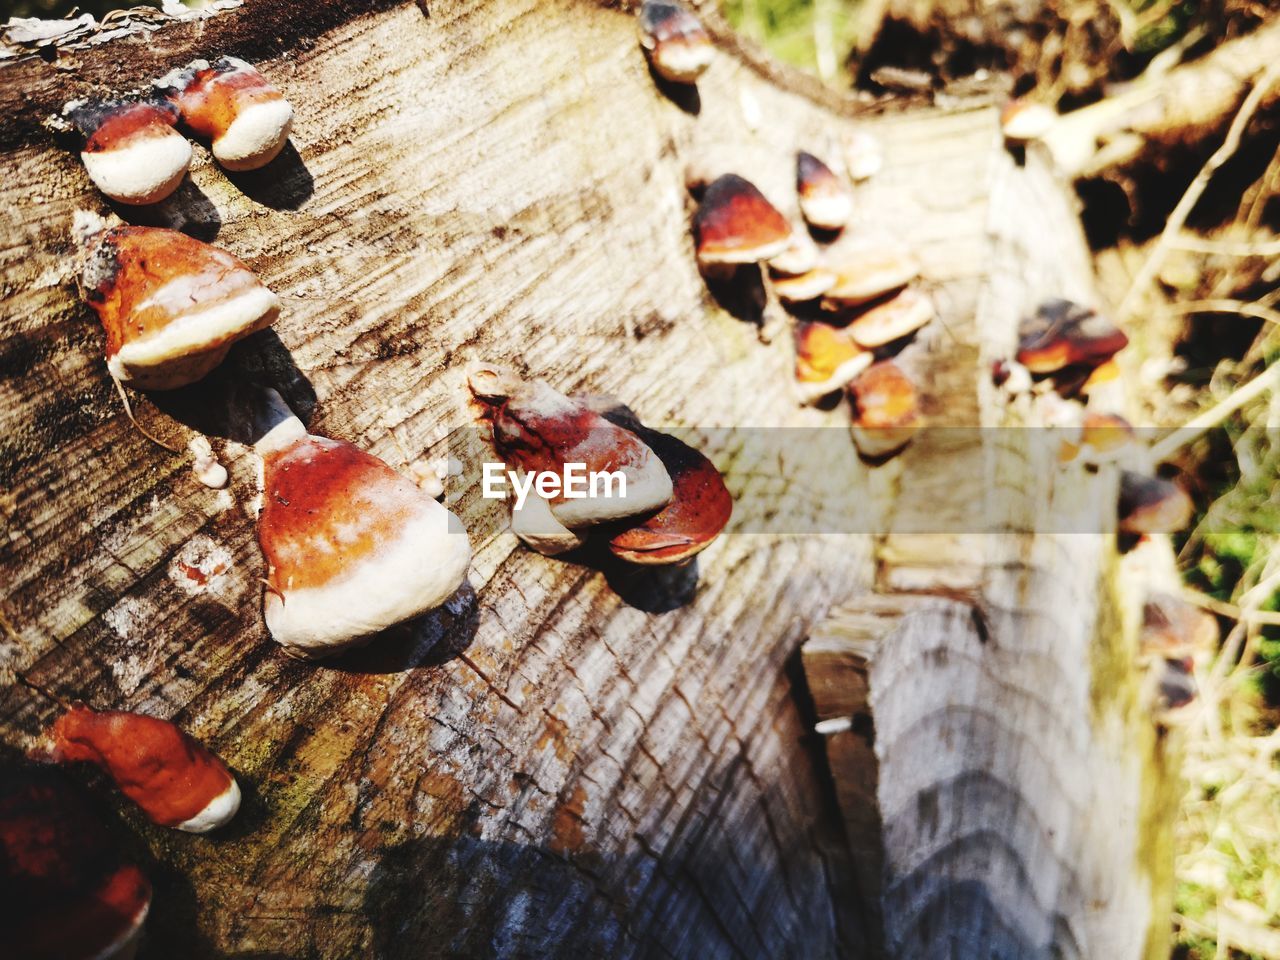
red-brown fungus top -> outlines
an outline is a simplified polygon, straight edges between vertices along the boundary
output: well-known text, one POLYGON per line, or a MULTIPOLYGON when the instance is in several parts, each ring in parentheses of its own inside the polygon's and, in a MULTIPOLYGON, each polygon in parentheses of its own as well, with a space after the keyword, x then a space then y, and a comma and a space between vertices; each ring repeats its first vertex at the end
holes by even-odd
POLYGON ((0 898, 8 918, 2 943, 5 954, 32 960, 80 960, 95 956, 127 934, 140 920, 151 898, 150 884, 136 867, 124 862, 101 820, 76 787, 55 769, 7 763, 0 766, 0 898))
POLYGON ((169 229, 135 226, 108 229, 91 237, 82 282, 85 297, 101 319, 107 337, 106 354, 110 358, 126 343, 155 334, 180 317, 217 306, 260 284, 256 276, 238 258, 222 250, 169 229))
POLYGON ((1054 300, 1043 303, 1034 315, 1025 319, 1020 326, 1017 359, 1033 373, 1051 373, 1069 366, 1099 366, 1128 344, 1128 336, 1092 309, 1064 300, 1054 300))
POLYGON ((896 363, 889 359, 871 365, 850 383, 849 392, 856 407, 859 426, 871 428, 886 428, 907 425, 919 418, 918 395, 913 383, 896 363))
POLYGON ((715 180, 707 187, 694 219, 698 256, 712 262, 722 259, 749 260, 759 251, 765 251, 760 260, 781 251, 774 248, 787 243, 792 231, 788 221, 752 183, 734 174, 727 174, 715 180))
POLYGON ((645 462, 650 453, 634 434, 613 424, 578 401, 563 396, 545 384, 533 381, 499 404, 492 414, 494 444, 503 459, 527 472, 546 471, 561 473, 566 463, 583 463, 587 471, 613 471, 645 462))
POLYGON ((259 540, 270 568, 269 581, 278 590, 320 586, 351 571, 360 561, 398 538, 401 526, 421 508, 426 495, 380 459, 344 441, 310 436, 265 459, 263 508, 259 518, 259 540))
POLYGON ((206 67, 194 70, 182 76, 184 83, 171 94, 181 113, 182 122, 198 136, 214 138, 225 132, 237 115, 249 105, 283 99, 283 94, 250 65, 227 58, 223 58, 206 67))
POLYGON ((844 184, 822 160, 807 152, 801 151, 797 153, 796 174, 796 184, 798 193, 804 198, 844 193, 847 189, 844 184))
POLYGON ((75 111, 70 118, 84 133, 86 139, 82 151, 88 153, 104 152, 124 148, 142 139, 164 135, 174 127, 177 117, 177 110, 167 103, 136 102, 126 103, 87 104, 75 111))
POLYGON ((842 365, 865 351, 852 340, 844 330, 822 322, 802 322, 796 324, 794 332, 796 360, 796 376, 802 380, 826 380, 842 365))
POLYGON ((124 793, 140 807, 153 822, 172 827, 192 818, 229 787, 232 777, 220 760, 171 722, 126 711, 97 711, 78 705, 59 718, 51 729, 55 755, 62 760, 92 762, 106 771, 124 793))
POLYGON ((672 562, 691 556, 711 542, 729 522, 733 508, 733 501, 720 473, 709 459, 675 437, 648 429, 639 429, 637 433, 641 440, 655 452, 672 479, 673 493, 671 502, 651 517, 613 537, 609 544, 614 553, 629 554, 654 561, 664 560, 672 562))

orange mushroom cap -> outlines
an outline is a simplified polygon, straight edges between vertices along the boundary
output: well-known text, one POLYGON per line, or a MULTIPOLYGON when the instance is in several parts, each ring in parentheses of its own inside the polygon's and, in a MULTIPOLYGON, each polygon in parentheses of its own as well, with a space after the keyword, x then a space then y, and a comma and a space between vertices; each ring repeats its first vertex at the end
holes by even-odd
POLYGON ((922 423, 918 392, 914 384, 901 368, 891 360, 884 360, 871 365, 851 382, 848 389, 855 412, 853 436, 859 450, 865 457, 881 457, 901 449, 915 435, 922 423))
POLYGON ((279 313, 280 302, 241 261, 229 253, 172 230, 137 226, 126 226, 97 231, 88 237, 81 281, 84 297, 100 318, 106 335, 106 355, 109 369, 117 379, 147 389, 172 389, 200 380, 223 359, 233 343, 271 324, 279 313))
POLYGON ((378 458, 344 441, 308 435, 297 418, 287 417, 254 445, 263 457, 263 503, 257 534, 268 565, 268 591, 263 604, 266 621, 273 638, 295 657, 327 656, 363 642, 378 632, 440 606, 456 592, 466 578, 471 555, 468 537, 455 516, 426 492, 378 458))
POLYGON ((627 477, 626 496, 566 498, 562 495, 549 499, 556 520, 570 528, 645 514, 670 503, 673 483, 657 455, 633 433, 607 420, 583 401, 565 396, 541 380, 522 380, 511 371, 490 365, 478 365, 470 377, 473 394, 490 409, 495 447, 504 461, 528 473, 550 472, 562 475, 567 463, 583 464, 587 472, 621 472, 627 477))
POLYGON ((608 545, 612 553, 630 562, 645 565, 672 564, 686 561, 707 547, 727 525, 732 513, 733 501, 720 473, 708 458, 675 437, 641 427, 636 433, 658 456, 672 479, 673 491, 671 502, 652 516, 613 536, 608 545))
POLYGON ((1066 300, 1051 300, 1042 304, 1033 316, 1025 318, 1020 326, 1017 360, 1035 374, 1053 373, 1071 366, 1099 367, 1129 343, 1126 335, 1094 310, 1066 300))
POLYGON ((177 110, 164 101, 138 101, 71 102, 64 109, 65 116, 85 137, 80 155, 90 179, 108 197, 123 204, 138 205, 160 202, 174 192, 187 172, 191 157, 191 145, 176 131, 177 110))
POLYGON ((910 335, 931 321, 935 315, 935 310, 931 299, 925 294, 908 287, 889 299, 867 307, 850 321, 847 328, 851 337, 860 345, 869 349, 880 347, 910 335))
POLYGON ((773 206, 753 184, 738 175, 727 174, 718 178, 707 187, 694 218, 698 261, 704 265, 755 263, 772 258, 786 250, 791 240, 792 229, 786 218, 773 206))
POLYGON ((240 794, 234 777, 216 756, 169 721, 124 711, 96 711, 78 704, 62 715, 51 727, 52 755, 60 761, 88 761, 102 768, 125 794, 155 823, 194 832, 203 832, 225 824, 238 809, 240 794))
POLYGON ((861 255, 836 269, 837 280, 825 296, 830 306, 838 308, 863 304, 902 288, 920 274, 920 264, 913 256, 891 252, 878 253, 870 252, 861 255))
POLYGON ((655 71, 664 78, 679 83, 693 83, 710 65, 714 52, 712 42, 700 20, 682 4, 668 0, 645 0, 641 7, 639 18, 641 42, 655 71))
POLYGON ((802 322, 796 324, 794 331, 796 381, 804 402, 813 402, 842 388, 872 363, 873 354, 856 343, 845 330, 820 322, 802 322))
POLYGON ((847 182, 837 176, 822 160, 807 152, 801 151, 797 153, 796 184, 802 214, 811 225, 822 230, 838 230, 843 228, 850 219, 853 209, 852 191, 847 182))
POLYGON ((293 110, 281 92, 250 64, 234 58, 224 57, 211 62, 199 60, 160 79, 156 84, 177 105, 184 125, 198 136, 209 138, 215 159, 228 170, 238 171, 256 169, 266 165, 282 151, 291 129, 293 110))

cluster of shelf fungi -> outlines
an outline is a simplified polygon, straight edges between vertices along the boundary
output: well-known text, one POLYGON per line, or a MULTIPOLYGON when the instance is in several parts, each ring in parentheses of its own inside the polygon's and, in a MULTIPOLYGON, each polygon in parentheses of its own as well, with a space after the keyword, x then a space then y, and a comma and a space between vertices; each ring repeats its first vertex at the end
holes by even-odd
MULTIPOLYGON (((266 628, 287 653, 306 660, 335 655, 448 602, 465 582, 472 553, 460 520, 440 503, 441 478, 408 479, 378 458, 345 441, 313 435, 276 392, 264 387, 252 391, 253 448, 263 463, 258 538, 267 566, 263 607, 266 628)), ((197 834, 224 826, 239 810, 240 786, 218 758, 166 719, 63 702, 64 710, 25 763, 0 778, 0 864, 20 922, 7 938, 19 957, 128 958, 137 948, 152 896, 146 875, 123 857, 92 805, 53 765, 88 762, 99 767, 150 821, 197 834)), ((864 458, 877 463, 901 450, 924 423, 917 387, 893 358, 936 314, 929 295, 912 286, 921 268, 909 252, 880 251, 835 263, 825 246, 846 228, 855 209, 853 183, 873 177, 883 162, 875 139, 861 132, 846 143, 844 177, 810 152, 796 154, 797 202, 809 229, 796 228, 754 185, 732 172, 688 182, 698 202, 693 229, 698 268, 711 281, 732 284, 764 265, 774 290, 792 315, 797 399, 806 405, 847 394, 854 442, 864 458)), ((563 471, 567 463, 624 473, 626 495, 573 499, 530 492, 523 509, 513 510, 510 529, 529 547, 550 557, 595 541, 624 561, 642 565, 685 564, 726 529, 733 500, 715 464, 681 440, 645 426, 627 406, 611 398, 569 395, 494 364, 476 364, 468 375, 477 415, 491 426, 496 453, 516 475, 563 471)), ((82 248, 81 293, 104 327, 106 366, 129 410, 125 387, 164 392, 197 383, 223 362, 233 344, 273 324, 283 304, 235 255, 173 230, 108 223, 82 210, 72 228, 82 248)), ((178 189, 192 160, 191 136, 208 144, 215 161, 232 172, 264 167, 282 151, 294 114, 283 94, 250 64, 226 57, 187 65, 153 82, 145 93, 107 101, 70 103, 52 128, 76 136, 87 176, 104 195, 125 207, 158 203, 178 189)), ((1125 335, 1093 310, 1054 300, 1022 324, 1018 354, 992 371, 1010 401, 1038 403, 1065 432, 1061 460, 1124 463, 1117 530, 1127 540, 1183 528, 1194 510, 1186 493, 1145 466, 1132 428, 1107 400, 1125 335)), ((640 41, 654 72, 671 83, 694 84, 714 57, 714 44, 696 17, 677 3, 649 0, 639 10, 640 41)), ((1144 627, 1148 650, 1163 666, 1157 694, 1171 710, 1192 697, 1188 657, 1206 644, 1212 621, 1172 596, 1148 600, 1144 627)), ((229 480, 204 437, 192 441, 195 475, 214 488, 229 480)))

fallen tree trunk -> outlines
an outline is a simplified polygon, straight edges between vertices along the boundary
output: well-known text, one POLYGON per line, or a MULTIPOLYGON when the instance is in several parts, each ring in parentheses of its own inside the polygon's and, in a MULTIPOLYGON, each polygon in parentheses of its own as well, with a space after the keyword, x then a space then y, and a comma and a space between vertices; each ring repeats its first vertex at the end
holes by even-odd
MULTIPOLYGON (((2 431, 4 661, 20 679, 0 703, 0 729, 9 748, 23 748, 59 710, 37 691, 174 718, 226 758, 246 787, 246 806, 231 828, 209 838, 173 836, 124 811, 131 844, 158 887, 144 956, 865 956, 883 940, 876 898, 856 895, 867 867, 849 846, 794 655, 816 620, 874 586, 888 518, 930 514, 925 527, 953 530, 972 506, 971 455, 932 431, 895 467, 868 469, 847 442, 847 413, 796 406, 787 337, 762 345, 757 332, 783 320, 775 303, 734 316, 711 296, 692 265, 683 167, 693 157, 724 157, 782 204, 799 146, 831 154, 856 120, 884 139, 887 169, 863 189, 846 246, 902 244, 919 254, 942 317, 903 358, 929 386, 926 409, 937 427, 987 425, 986 362, 1009 347, 1018 315, 1046 294, 1089 296, 1088 261, 1057 182, 1035 161, 1020 169, 1002 152, 990 104, 858 120, 850 103, 726 51, 691 96, 657 89, 640 55, 630 14, 587 3, 262 3, 0 68, 4 337, 2 431), (735 526, 688 571, 657 575, 550 560, 521 550, 472 474, 449 491, 475 547, 470 600, 330 665, 284 658, 260 622, 262 561, 254 538, 255 459, 244 446, 217 443, 233 477, 229 492, 201 488, 184 462, 149 446, 122 416, 102 362, 99 328, 76 295, 69 223, 76 208, 111 213, 40 124, 68 98, 135 86, 197 56, 252 58, 283 88, 298 112, 290 153, 260 173, 227 177, 201 153, 187 186, 145 217, 212 240, 246 260, 287 303, 282 319, 237 361, 309 408, 311 431, 348 439, 398 465, 472 447, 475 419, 465 400, 464 367, 470 360, 511 361, 567 390, 616 394, 651 424, 692 428, 726 475, 737 502, 735 526)), ((1128 960, 1154 948, 1168 886, 1147 879, 1130 822, 1060 852, 1078 879, 1061 913, 1080 954, 1128 960), (1092 881, 1109 868, 1117 896, 1098 911, 1092 881)), ((182 401, 138 400, 143 424, 180 447, 214 396, 198 387, 182 401)), ((1107 607, 1104 537, 1062 595, 1107 607)), ((959 557, 937 552, 931 569, 885 587, 914 589, 969 576, 959 557)), ((1074 728, 1130 723, 1071 699, 1074 728)), ((1060 944, 1053 924, 1008 956, 1049 956, 1060 944)), ((1104 665, 1085 660, 1069 671, 1074 690, 1096 683, 1104 665)), ((990 927, 969 936, 958 956, 1006 942, 990 927)), ((1142 764, 1125 802, 1160 788, 1142 764)), ((959 652, 973 640, 951 619, 938 628, 959 652)), ((1096 796, 1071 809, 1101 816, 1111 808, 1096 796)), ((906 957, 911 944, 943 941, 889 932, 906 957)))

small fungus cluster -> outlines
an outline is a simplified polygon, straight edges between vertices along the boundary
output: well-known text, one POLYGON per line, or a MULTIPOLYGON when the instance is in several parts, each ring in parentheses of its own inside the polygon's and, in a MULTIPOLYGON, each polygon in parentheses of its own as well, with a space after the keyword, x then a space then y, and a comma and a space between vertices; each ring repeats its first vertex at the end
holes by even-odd
POLYGON ((512 531, 531 548, 546 555, 557 555, 584 545, 590 533, 598 532, 611 554, 637 565, 684 564, 708 546, 729 523, 733 501, 718 470, 707 458, 677 438, 643 426, 629 409, 613 402, 566 396, 541 380, 525 380, 507 368, 481 363, 470 372, 470 388, 492 428, 493 445, 508 467, 525 474, 564 473, 566 464, 582 464, 587 471, 619 473, 626 486, 573 499, 560 494, 546 498, 532 489, 522 507, 512 511, 512 531))
POLYGON ((95 101, 72 101, 64 106, 63 117, 82 137, 80 155, 90 180, 110 199, 125 205, 148 205, 164 200, 178 188, 192 160, 191 146, 177 129, 179 125, 191 135, 209 142, 213 157, 228 171, 244 171, 262 168, 279 154, 288 140, 294 111, 281 92, 247 62, 225 56, 212 62, 200 59, 155 81, 147 92, 124 98, 95 101))

